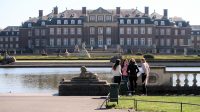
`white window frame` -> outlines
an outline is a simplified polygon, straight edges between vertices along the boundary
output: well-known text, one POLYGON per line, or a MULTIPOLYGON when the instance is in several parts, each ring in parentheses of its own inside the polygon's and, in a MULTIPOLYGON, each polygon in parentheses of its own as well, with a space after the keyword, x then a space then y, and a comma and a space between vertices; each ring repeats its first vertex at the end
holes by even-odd
POLYGON ((71 22, 71 24, 75 24, 75 20, 72 19, 71 22))
POLYGON ((134 38, 134 46, 138 46, 138 38, 134 38))
POLYGON ((61 32, 62 29, 61 28, 57 28, 57 35, 61 35, 62 31, 61 32))
POLYGON ((123 47, 124 43, 124 38, 120 38, 120 45, 122 45, 123 47))
POLYGON ((77 44, 80 45, 82 44, 82 39, 81 38, 77 38, 77 44))
POLYGON ((64 38, 63 43, 64 46, 68 46, 68 38, 64 38))
POLYGON ((161 26, 165 26, 165 21, 161 21, 161 26))
POLYGON ((110 46, 111 44, 111 38, 106 38, 106 45, 110 46))
POLYGON ((95 38, 90 38, 90 44, 91 46, 95 46, 95 38))
POLYGON ((111 27, 106 27, 106 34, 109 35, 111 34, 111 27))
POLYGON ((70 45, 73 46, 75 45, 75 38, 70 38, 70 45))
POLYGON ((75 28, 70 28, 70 34, 73 35, 75 34, 75 28))
POLYGON ((65 25, 68 24, 68 20, 64 20, 64 23, 65 25))
POLYGON ((147 34, 152 34, 152 27, 148 27, 147 30, 147 34))
POLYGON ((139 24, 145 24, 145 19, 141 19, 141 23, 139 24))
POLYGON ((131 35, 130 34, 132 33, 131 28, 132 27, 127 27, 127 34, 131 35))
POLYGON ((60 25, 61 24, 61 20, 57 20, 57 25, 60 25))
POLYGON ((98 34, 103 34, 103 27, 98 27, 98 34))
POLYGON ((138 27, 134 27, 133 30, 134 28, 134 34, 138 34, 138 27))
POLYGON ((77 34, 80 35, 82 34, 82 28, 77 28, 77 34))
POLYGON ((145 46, 145 38, 141 38, 140 43, 141 46, 145 46))
POLYGON ((131 19, 127 19, 127 24, 131 24, 131 19))
POLYGON ((120 24, 124 24, 124 19, 120 19, 120 24))
POLYGON ((54 47, 54 38, 50 38, 50 42, 49 40, 50 44, 49 42, 50 47, 54 47))
POLYGON ((35 46, 38 47, 40 46, 40 40, 39 39, 35 39, 35 46))
POLYGON ((134 24, 138 24, 138 19, 134 19, 134 24))
POLYGON ((56 44, 57 46, 61 46, 62 42, 61 44, 61 38, 57 38, 56 40, 56 44))
POLYGON ((64 35, 68 35, 68 28, 63 28, 63 33, 64 35))
POLYGON ((82 24, 82 20, 78 20, 78 24, 82 24))
POLYGON ((148 38, 148 44, 147 42, 148 46, 152 46, 152 38, 148 38))
POLYGON ((41 25, 41 26, 45 26, 46 25, 44 20, 43 22, 42 20, 41 25))
POLYGON ((54 28, 50 28, 50 35, 54 35, 55 31, 54 32, 54 28))
POLYGON ((108 22, 112 21, 112 16, 110 15, 106 15, 105 18, 106 21, 108 22))
POLYGON ((131 46, 131 38, 127 38, 127 46, 131 46))
POLYGON ((124 27, 120 27, 120 34, 124 34, 124 27))
POLYGON ((165 29, 160 29, 160 35, 165 35, 165 29))
POLYGON ((95 34, 95 27, 90 27, 90 34, 95 34))
POLYGON ((158 21, 154 21, 154 25, 158 26, 158 21))
POLYGON ((140 34, 145 34, 145 27, 141 27, 140 30, 140 34))
POLYGON ((28 28, 32 27, 32 24, 30 23, 28 23, 28 28))
POLYGON ((102 15, 98 15, 97 18, 98 23, 99 22, 103 22, 104 20, 104 16, 102 15))

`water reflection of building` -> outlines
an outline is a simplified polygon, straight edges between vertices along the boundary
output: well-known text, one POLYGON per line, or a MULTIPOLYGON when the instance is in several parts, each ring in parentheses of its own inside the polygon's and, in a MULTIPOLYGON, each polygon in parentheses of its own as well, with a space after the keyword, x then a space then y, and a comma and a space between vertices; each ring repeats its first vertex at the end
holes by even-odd
POLYGON ((136 9, 121 9, 119 6, 115 9, 104 9, 100 7, 94 10, 87 10, 86 7, 82 7, 82 10, 70 10, 66 9, 66 10, 58 14, 58 7, 54 7, 53 11, 47 15, 43 15, 43 10, 39 10, 39 16, 34 18, 29 18, 29 20, 25 21, 20 28, 20 33, 19 37, 20 43, 20 48, 25 51, 32 51, 35 53, 39 53, 45 50, 50 53, 55 51, 68 49, 69 50, 74 50, 75 45, 81 45, 82 42, 85 42, 87 48, 92 48, 97 50, 102 49, 106 46, 107 49, 116 49, 118 44, 124 51, 128 51, 132 50, 134 52, 142 51, 143 52, 166 53, 183 53, 184 48, 188 48, 188 42, 190 38, 191 29, 189 23, 182 19, 177 17, 172 18, 168 18, 168 10, 164 9, 163 16, 154 11, 151 15, 149 12, 149 7, 145 7, 144 13, 136 9))

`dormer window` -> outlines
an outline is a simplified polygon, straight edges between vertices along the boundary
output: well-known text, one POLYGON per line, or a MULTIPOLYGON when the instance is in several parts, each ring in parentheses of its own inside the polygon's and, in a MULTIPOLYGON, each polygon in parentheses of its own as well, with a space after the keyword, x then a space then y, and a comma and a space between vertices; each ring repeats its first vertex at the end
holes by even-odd
POLYGON ((164 26, 165 25, 165 21, 161 21, 161 25, 164 26))
POLYGON ((134 24, 138 24, 138 19, 134 19, 134 24))
POLYGON ((141 24, 145 24, 145 19, 141 19, 141 24))
POLYGON ((120 19, 120 24, 124 24, 124 20, 122 19, 120 19))
POLYGON ((8 35, 8 32, 6 32, 6 35, 8 35))
POLYGON ((82 20, 78 20, 78 24, 82 24, 82 20))
POLYGON ((71 24, 75 24, 75 20, 71 20, 71 24))
POLYGON ((68 24, 68 20, 64 20, 64 24, 68 24))
POLYGON ((28 26, 29 28, 33 26, 32 25, 31 23, 28 23, 28 26))
POLYGON ((131 24, 131 19, 128 19, 127 22, 127 24, 131 24))
POLYGON ((191 34, 194 34, 194 32, 191 32, 191 34))
POLYGON ((41 26, 45 26, 45 22, 43 20, 41 23, 41 26))
POLYGON ((182 22, 179 22, 178 25, 180 27, 182 27, 182 22))
POLYGON ((158 25, 158 21, 154 21, 154 25, 158 25))
POLYGON ((19 35, 19 32, 17 32, 17 35, 19 35))
POLYGON ((196 33, 199 34, 199 32, 196 33))
POLYGON ((61 24, 61 20, 57 20, 57 24, 61 24))
POLYGON ((12 35, 14 35, 14 32, 12 32, 12 35))

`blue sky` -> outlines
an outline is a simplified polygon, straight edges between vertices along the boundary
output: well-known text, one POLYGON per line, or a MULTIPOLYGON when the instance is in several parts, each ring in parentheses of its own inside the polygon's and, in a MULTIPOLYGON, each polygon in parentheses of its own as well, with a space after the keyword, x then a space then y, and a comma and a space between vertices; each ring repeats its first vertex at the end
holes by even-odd
POLYGON ((66 8, 69 9, 80 9, 85 6, 88 9, 97 9, 98 7, 102 7, 106 9, 114 9, 117 7, 121 7, 121 9, 135 8, 137 7, 140 11, 144 12, 144 8, 145 6, 149 6, 150 13, 151 13, 155 10, 157 12, 161 14, 163 14, 163 9, 168 9, 168 13, 169 17, 173 17, 176 16, 181 17, 187 21, 190 21, 190 24, 194 25, 196 24, 200 25, 200 0, 0 0, 0 16, 1 14, 0 23, 0 28, 5 28, 6 26, 21 25, 21 23, 25 21, 30 17, 37 17, 38 15, 38 10, 41 9, 44 11, 44 16, 52 11, 53 7, 58 6, 60 12, 64 11, 66 8))

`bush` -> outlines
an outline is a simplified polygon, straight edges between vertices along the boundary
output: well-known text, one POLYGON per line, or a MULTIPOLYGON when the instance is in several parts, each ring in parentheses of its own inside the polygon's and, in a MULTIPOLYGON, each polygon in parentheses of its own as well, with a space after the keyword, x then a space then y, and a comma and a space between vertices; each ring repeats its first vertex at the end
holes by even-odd
POLYGON ((137 52, 136 55, 144 55, 140 52, 137 52))
POLYGON ((117 56, 113 56, 110 60, 110 62, 115 63, 117 59, 118 59, 122 60, 122 56, 120 55, 115 55, 117 56))
POLYGON ((154 59, 154 55, 152 54, 146 54, 142 56, 146 59, 154 59))

